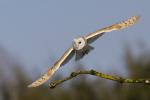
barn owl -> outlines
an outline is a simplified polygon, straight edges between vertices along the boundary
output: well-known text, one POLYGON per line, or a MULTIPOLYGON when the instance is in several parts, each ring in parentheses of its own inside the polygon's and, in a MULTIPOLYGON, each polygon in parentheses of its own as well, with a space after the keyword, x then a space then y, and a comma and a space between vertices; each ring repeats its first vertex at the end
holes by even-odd
POLYGON ((76 61, 81 59, 82 58, 92 50, 95 48, 89 45, 105 33, 107 32, 111 32, 111 31, 123 29, 128 27, 134 24, 138 21, 140 17, 138 16, 134 16, 125 21, 123 21, 119 23, 114 24, 110 26, 100 29, 87 35, 79 37, 74 39, 71 47, 68 49, 66 51, 54 64, 42 77, 38 79, 34 82, 31 84, 27 86, 30 87, 36 87, 41 85, 47 81, 59 68, 59 67, 64 65, 65 64, 72 58, 74 54, 76 55, 75 59, 76 61))

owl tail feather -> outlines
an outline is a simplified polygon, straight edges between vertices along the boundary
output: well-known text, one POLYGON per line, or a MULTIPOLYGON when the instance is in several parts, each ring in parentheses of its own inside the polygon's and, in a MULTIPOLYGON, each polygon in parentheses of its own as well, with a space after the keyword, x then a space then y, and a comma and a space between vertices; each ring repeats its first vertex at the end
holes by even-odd
POLYGON ((76 50, 76 55, 75 60, 77 61, 81 59, 82 58, 92 50, 95 48, 89 45, 86 46, 82 49, 77 51, 76 50))

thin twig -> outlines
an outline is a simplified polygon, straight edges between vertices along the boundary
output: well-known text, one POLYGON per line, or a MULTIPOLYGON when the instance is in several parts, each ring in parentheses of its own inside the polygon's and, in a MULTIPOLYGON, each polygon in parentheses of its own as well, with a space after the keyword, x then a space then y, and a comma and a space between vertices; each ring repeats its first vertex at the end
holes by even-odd
POLYGON ((82 74, 87 74, 96 76, 102 78, 114 81, 121 83, 140 83, 149 84, 150 86, 150 79, 135 79, 125 78, 117 76, 114 76, 110 75, 95 71, 96 70, 84 70, 82 71, 72 72, 69 77, 64 78, 60 80, 55 81, 49 84, 50 89, 51 88, 54 88, 58 85, 75 77, 82 74))

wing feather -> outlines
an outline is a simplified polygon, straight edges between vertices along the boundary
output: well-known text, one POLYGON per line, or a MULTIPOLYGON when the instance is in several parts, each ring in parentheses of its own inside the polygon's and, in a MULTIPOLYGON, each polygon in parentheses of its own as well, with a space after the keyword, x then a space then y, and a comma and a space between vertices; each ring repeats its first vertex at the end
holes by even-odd
POLYGON ((86 39, 88 43, 90 43, 94 41, 99 37, 103 35, 105 32, 111 32, 111 31, 123 29, 128 27, 134 24, 138 21, 140 17, 138 16, 134 16, 125 21, 123 21, 119 23, 114 24, 110 26, 100 29, 94 32, 89 34, 86 36, 85 35, 85 39, 86 39))
POLYGON ((71 48, 68 49, 56 63, 46 72, 48 73, 46 73, 34 82, 31 84, 27 86, 29 87, 36 87, 41 85, 47 81, 57 70, 58 68, 66 63, 71 59, 74 54, 74 50, 72 46, 71 48))

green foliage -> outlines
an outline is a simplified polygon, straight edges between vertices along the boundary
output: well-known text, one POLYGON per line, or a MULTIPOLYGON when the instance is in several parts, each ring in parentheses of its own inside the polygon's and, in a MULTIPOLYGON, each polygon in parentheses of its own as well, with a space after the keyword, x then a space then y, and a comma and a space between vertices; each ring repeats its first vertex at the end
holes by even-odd
MULTIPOLYGON (((150 100, 150 85, 142 84, 120 84, 116 82, 109 81, 105 79, 95 78, 97 79, 89 81, 85 75, 84 77, 84 75, 70 81, 69 83, 67 82, 59 86, 54 89, 50 89, 47 85, 42 85, 41 87, 35 88, 27 88, 28 83, 32 81, 25 72, 21 69, 20 68, 22 67, 16 67, 12 70, 15 74, 17 83, 14 83, 0 84, 0 99, 5 100, 150 100), (69 86, 62 86, 65 84, 69 86)), ((137 58, 135 58, 131 51, 127 50, 128 51, 124 54, 126 55, 125 60, 127 66, 126 69, 128 70, 129 76, 127 77, 136 78, 150 78, 150 72, 149 74, 150 68, 150 57, 148 53, 141 55, 137 58)))

